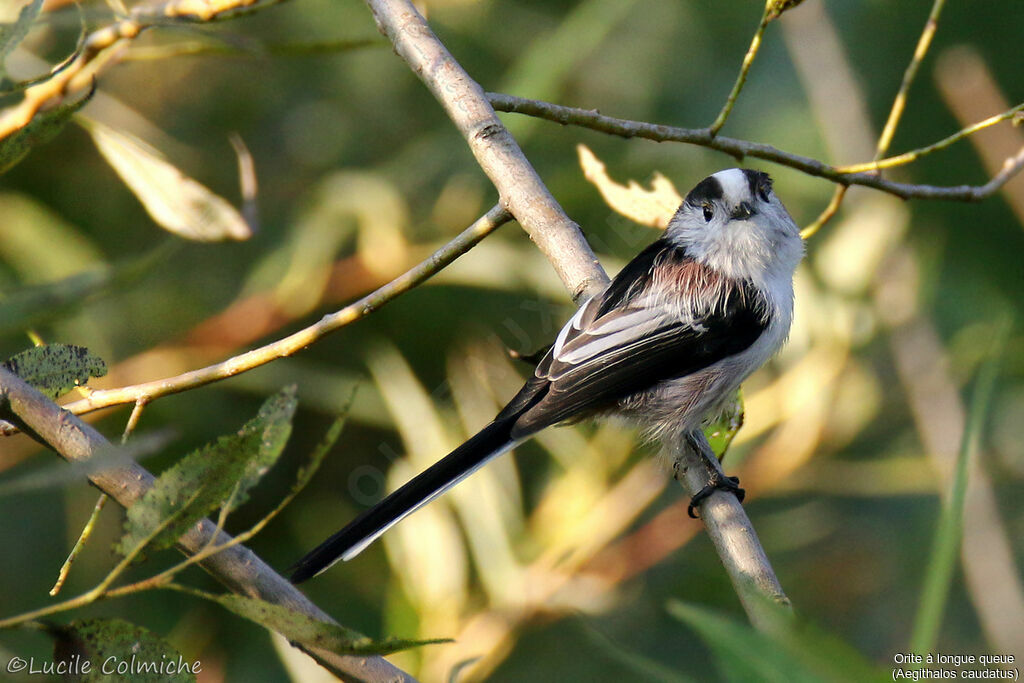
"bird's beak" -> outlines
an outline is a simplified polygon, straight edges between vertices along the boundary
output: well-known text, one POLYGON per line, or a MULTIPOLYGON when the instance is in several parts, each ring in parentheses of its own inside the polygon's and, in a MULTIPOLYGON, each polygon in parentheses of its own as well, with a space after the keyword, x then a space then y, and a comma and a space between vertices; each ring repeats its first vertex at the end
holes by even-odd
POLYGON ((731 219, 736 220, 744 220, 749 218, 757 212, 749 202, 743 201, 733 211, 730 216, 731 219))

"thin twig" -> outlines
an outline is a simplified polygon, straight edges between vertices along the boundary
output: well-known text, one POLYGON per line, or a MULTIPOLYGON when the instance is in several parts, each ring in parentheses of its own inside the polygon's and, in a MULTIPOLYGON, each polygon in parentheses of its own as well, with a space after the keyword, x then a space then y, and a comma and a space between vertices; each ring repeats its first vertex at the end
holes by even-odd
POLYGON ((101 493, 98 498, 93 510, 82 530, 79 537, 59 571, 57 580, 48 595, 55 596, 59 594, 69 574, 71 568, 88 540, 91 536, 99 517, 109 498, 106 493, 101 493))
POLYGON ((725 104, 715 120, 708 129, 709 135, 714 138, 726 122, 745 83, 748 73, 759 50, 764 32, 771 20, 771 3, 766 3, 765 8, 742 64, 740 71, 725 104))
POLYGON ((836 215, 848 189, 847 185, 837 185, 828 205, 814 221, 801 230, 801 237, 806 240, 815 234, 836 215))
POLYGON ((386 47, 388 43, 378 38, 305 42, 290 42, 250 45, 241 45, 223 42, 216 43, 207 41, 182 41, 160 45, 133 47, 121 57, 121 61, 145 61, 181 57, 204 56, 253 57, 273 56, 292 57, 302 57, 328 55, 370 48, 386 47))
POLYGON ((121 438, 122 445, 126 443, 128 439, 137 426, 143 411, 150 401, 145 397, 140 397, 136 401, 128 420, 124 431, 121 438))
POLYGON ((368 295, 311 325, 282 339, 215 364, 172 377, 119 388, 93 391, 87 397, 68 404, 65 408, 75 414, 82 414, 103 408, 141 400, 149 401, 234 376, 278 359, 292 355, 334 331, 371 313, 430 278, 477 244, 486 236, 512 218, 503 207, 495 206, 454 239, 436 251, 427 259, 397 278, 368 295))
MULTIPOLYGON (((101 492, 95 505, 74 546, 59 571, 57 580, 49 592, 52 597, 58 595, 66 581, 73 564, 91 536, 99 517, 109 497, 106 493, 101 492)), ((147 404, 146 400, 140 399, 136 403, 130 415, 120 441, 122 445, 126 444, 128 439, 135 429, 147 404)))
POLYGON ((698 145, 724 152, 740 160, 748 156, 780 164, 816 177, 820 177, 844 185, 857 185, 869 187, 903 198, 936 199, 977 202, 987 198, 996 192, 1024 166, 1024 149, 1006 160, 1002 171, 984 185, 937 186, 902 183, 888 180, 871 173, 844 173, 832 166, 816 159, 784 151, 770 145, 720 136, 712 138, 706 129, 689 129, 605 116, 593 110, 587 110, 490 92, 487 97, 496 110, 533 116, 565 125, 573 125, 627 138, 639 137, 660 142, 671 141, 698 145))
MULTIPOLYGON (((83 462, 111 448, 109 442, 92 427, 58 406, 13 374, 0 367, 0 411, 20 421, 69 462, 83 462)), ((318 620, 334 623, 330 617, 245 546, 235 545, 208 557, 200 565, 215 578, 233 592, 285 606, 318 620)), ((413 681, 410 676, 380 657, 355 657, 338 655, 325 650, 301 647, 305 651, 346 680, 361 681, 413 681)), ((138 500, 153 486, 154 476, 134 462, 92 473, 89 480, 126 508, 138 500)), ((178 547, 187 554, 195 553, 208 545, 216 525, 204 518, 178 540, 178 547)), ((231 537, 222 532, 216 538, 216 546, 232 543, 231 537)))
POLYGON ((911 163, 924 156, 946 148, 964 138, 998 123, 1012 118, 1024 110, 1024 102, 1006 111, 973 124, 942 140, 927 146, 894 156, 866 163, 835 167, 839 173, 857 173, 881 170, 911 163))
POLYGON ((877 144, 876 151, 876 160, 887 153, 905 108, 909 89, 915 78, 920 65, 926 55, 938 26, 938 19, 946 0, 935 0, 925 26, 919 39, 912 58, 905 72, 901 85, 892 105, 889 116, 877 144))

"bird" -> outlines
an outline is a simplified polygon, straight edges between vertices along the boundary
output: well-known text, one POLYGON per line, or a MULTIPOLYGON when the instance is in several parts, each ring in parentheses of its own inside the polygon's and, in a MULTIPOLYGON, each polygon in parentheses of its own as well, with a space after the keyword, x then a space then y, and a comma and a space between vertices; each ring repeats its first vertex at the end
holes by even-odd
MULTIPOLYGON (((793 316, 793 276, 805 250, 798 227, 776 194, 769 174, 751 169, 731 168, 714 173, 697 184, 685 197, 662 236, 636 255, 604 289, 587 300, 562 328, 521 389, 491 422, 460 446, 356 518, 293 565, 290 581, 300 584, 341 560, 351 560, 396 523, 441 495, 482 466, 549 426, 592 416, 613 415, 638 423, 647 438, 691 441, 704 422, 730 400, 743 381, 777 352, 788 336, 793 316)), ((743 494, 735 477, 721 477, 709 466, 709 485, 690 501, 696 506, 716 488, 743 494)))

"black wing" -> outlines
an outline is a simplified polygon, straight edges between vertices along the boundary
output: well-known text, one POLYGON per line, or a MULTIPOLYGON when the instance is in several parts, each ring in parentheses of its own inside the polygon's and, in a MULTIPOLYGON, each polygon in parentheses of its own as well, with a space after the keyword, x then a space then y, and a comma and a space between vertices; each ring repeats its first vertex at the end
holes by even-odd
MULTIPOLYGON (((498 417, 518 415, 510 436, 520 439, 542 428, 605 407, 650 388, 661 381, 691 374, 748 348, 762 334, 767 324, 764 299, 751 284, 743 282, 719 282, 719 301, 704 301, 699 310, 680 311, 675 301, 653 298, 651 291, 651 270, 656 264, 669 269, 704 269, 681 250, 660 239, 626 266, 604 292, 585 304, 563 329, 529 381, 498 417)), ((721 280, 716 276, 699 272, 700 277, 721 280)))

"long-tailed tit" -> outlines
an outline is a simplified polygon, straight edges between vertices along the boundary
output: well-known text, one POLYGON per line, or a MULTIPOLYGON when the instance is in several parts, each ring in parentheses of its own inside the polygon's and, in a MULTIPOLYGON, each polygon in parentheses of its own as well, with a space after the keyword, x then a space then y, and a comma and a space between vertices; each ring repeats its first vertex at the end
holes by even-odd
MULTIPOLYGON (((793 273, 805 250, 797 226, 773 191, 768 174, 746 169, 727 169, 702 180, 687 196, 661 237, 631 260, 603 291, 586 302, 562 329, 528 381, 497 416, 476 435, 340 530, 295 564, 292 582, 305 581, 341 559, 349 560, 404 517, 439 496, 480 467, 550 425, 595 414, 614 413, 638 421, 650 435, 676 440, 689 438, 705 419, 733 395, 739 384, 778 350, 789 333, 793 308, 793 273)), ((725 481, 709 466, 709 485, 704 495, 719 487, 741 493, 732 477, 725 481)))

